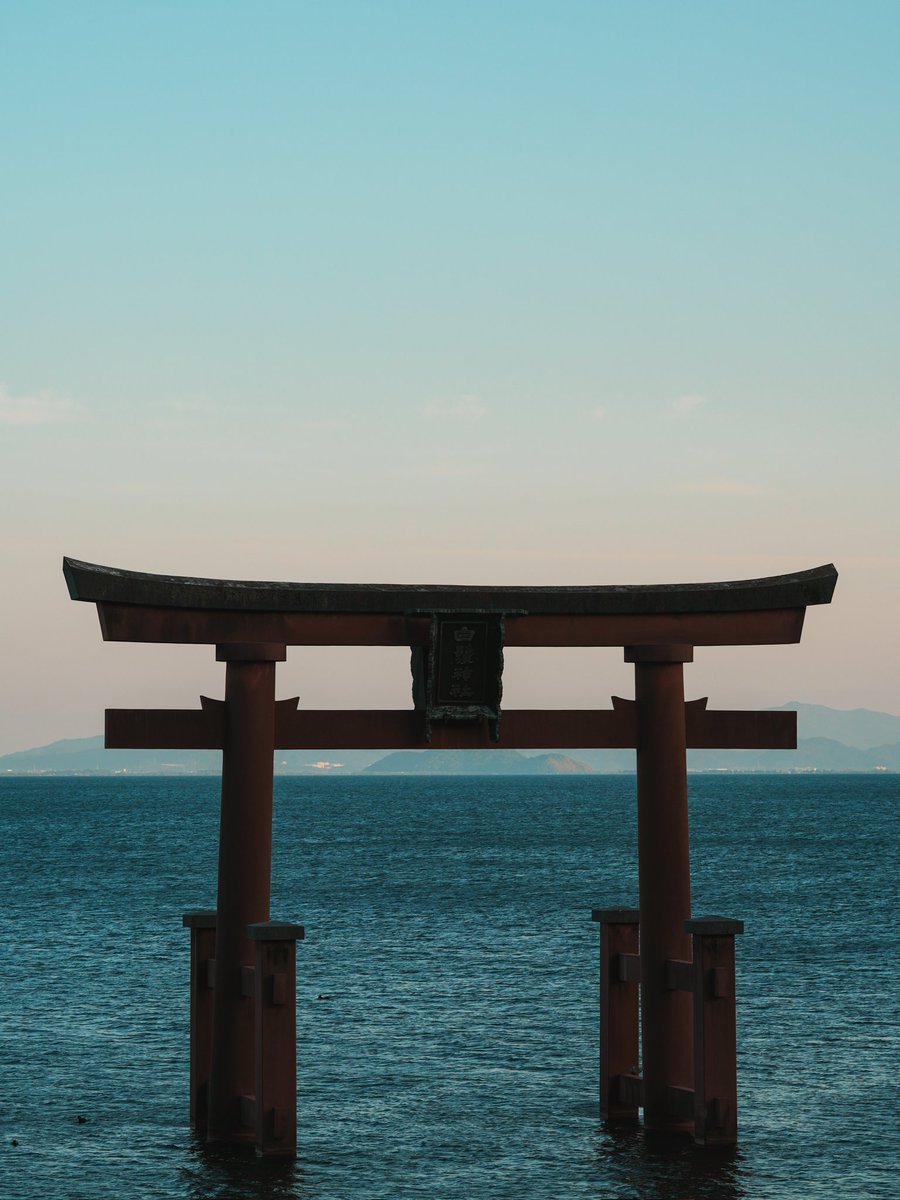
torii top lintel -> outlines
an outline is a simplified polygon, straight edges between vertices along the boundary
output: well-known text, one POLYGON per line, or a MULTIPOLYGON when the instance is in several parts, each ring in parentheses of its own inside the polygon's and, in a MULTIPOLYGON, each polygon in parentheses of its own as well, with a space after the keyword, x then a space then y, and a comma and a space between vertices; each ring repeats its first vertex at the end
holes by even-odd
POLYGON ((762 579, 709 583, 543 587, 322 584, 214 580, 133 572, 64 558, 64 571, 71 599, 96 603, 104 639, 120 641, 223 644, 232 643, 279 643, 285 645, 427 645, 431 614, 503 614, 505 646, 577 646, 778 644, 800 641, 806 606, 830 603, 838 575, 833 565, 762 579))

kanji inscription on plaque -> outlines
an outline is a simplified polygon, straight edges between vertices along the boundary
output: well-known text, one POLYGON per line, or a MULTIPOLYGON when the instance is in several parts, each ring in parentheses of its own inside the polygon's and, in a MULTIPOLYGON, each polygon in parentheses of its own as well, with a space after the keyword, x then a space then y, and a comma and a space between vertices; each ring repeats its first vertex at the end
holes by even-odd
POLYGON ((487 669, 487 620, 444 621, 440 621, 438 653, 437 690, 436 700, 439 705, 477 705, 491 702, 486 685, 487 669))

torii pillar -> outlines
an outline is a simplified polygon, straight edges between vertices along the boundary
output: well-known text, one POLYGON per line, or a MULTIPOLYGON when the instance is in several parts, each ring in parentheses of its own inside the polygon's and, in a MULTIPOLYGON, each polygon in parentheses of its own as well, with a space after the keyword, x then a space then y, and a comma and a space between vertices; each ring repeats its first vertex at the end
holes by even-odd
POLYGON ((255 1095, 255 1057, 254 992, 245 983, 245 976, 255 963, 255 947, 247 935, 247 926, 269 920, 272 846, 273 756, 275 745, 275 662, 286 660, 285 646, 259 643, 216 646, 216 659, 226 663, 223 752, 217 898, 216 965, 208 1105, 207 1137, 211 1141, 253 1142, 255 1131, 242 1120, 241 1098, 255 1095))
POLYGON ((693 1088, 692 1025, 692 995, 667 987, 666 961, 691 959, 691 940, 683 925, 691 916, 690 866, 686 753, 687 747, 683 673, 683 663, 693 661, 693 648, 687 645, 627 646, 624 658, 635 665, 635 693, 637 720, 637 798, 640 925, 641 1028, 644 1093, 644 1120, 647 1130, 690 1131, 694 1124, 672 1115, 668 1099, 668 1087, 693 1088))

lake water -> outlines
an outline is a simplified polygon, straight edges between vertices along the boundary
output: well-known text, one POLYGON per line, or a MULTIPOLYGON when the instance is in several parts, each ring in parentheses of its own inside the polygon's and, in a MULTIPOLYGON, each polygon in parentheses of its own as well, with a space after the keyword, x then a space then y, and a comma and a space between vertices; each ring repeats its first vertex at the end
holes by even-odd
POLYGON ((900 776, 691 776, 694 911, 743 918, 747 931, 737 942, 740 1145, 736 1152, 707 1152, 688 1142, 657 1144, 638 1129, 609 1130, 597 1116, 597 934, 590 908, 637 902, 634 777, 277 779, 272 916, 304 923, 307 939, 298 946, 299 1158, 274 1167, 245 1154, 211 1153, 189 1134, 187 1108, 189 940, 180 913, 214 905, 218 780, 210 778, 0 778, 0 873, 4 959, 0 1011, 0 1196, 28 1200, 301 1200, 531 1200, 736 1200, 897 1196, 900 1153, 897 822, 900 776))

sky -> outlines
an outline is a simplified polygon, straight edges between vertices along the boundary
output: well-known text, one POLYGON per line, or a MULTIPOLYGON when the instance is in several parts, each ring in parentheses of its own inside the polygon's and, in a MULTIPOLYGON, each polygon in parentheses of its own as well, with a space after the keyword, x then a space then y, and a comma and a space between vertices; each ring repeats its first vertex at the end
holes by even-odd
MULTIPOLYGON (((605 584, 754 578, 835 562, 840 575, 833 605, 809 610, 800 646, 699 650, 686 673, 687 696, 709 695, 711 707, 759 707, 797 701, 900 712, 900 471, 900 341, 897 337, 900 81, 896 66, 900 11, 896 2, 517 0, 142 3, 9 1, 0 10, 0 753, 101 731, 103 707, 195 706, 199 693, 222 695, 224 673, 211 648, 102 644, 94 607, 68 600, 61 556, 164 574, 319 582, 605 584)), ((399 649, 291 649, 278 692, 312 707, 408 706, 408 655, 399 649)), ((504 702, 511 707, 599 707, 634 688, 620 649, 508 652, 504 702)))

